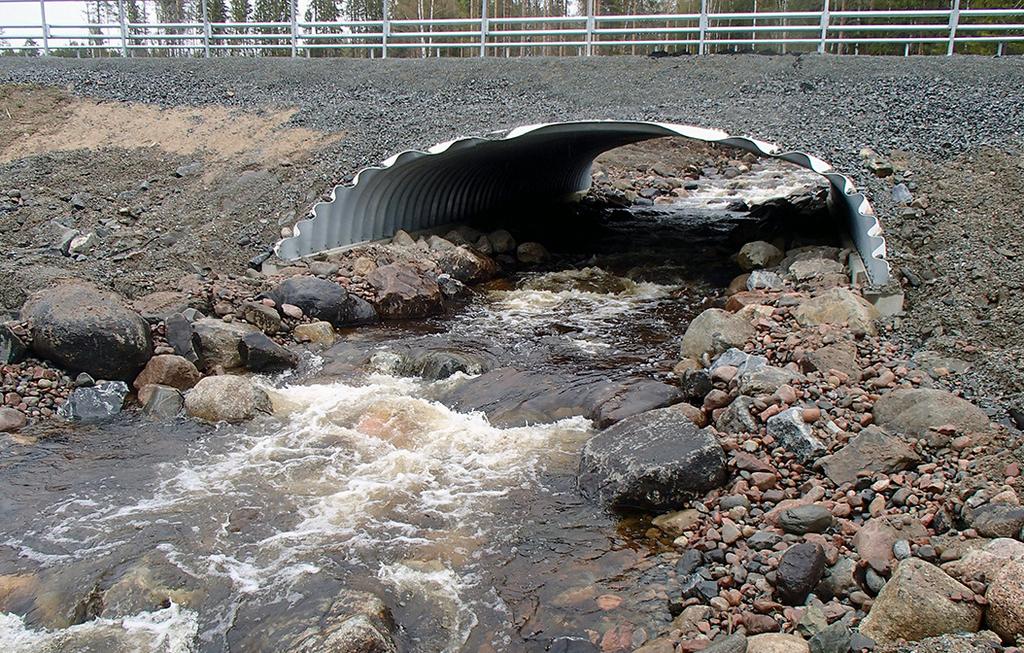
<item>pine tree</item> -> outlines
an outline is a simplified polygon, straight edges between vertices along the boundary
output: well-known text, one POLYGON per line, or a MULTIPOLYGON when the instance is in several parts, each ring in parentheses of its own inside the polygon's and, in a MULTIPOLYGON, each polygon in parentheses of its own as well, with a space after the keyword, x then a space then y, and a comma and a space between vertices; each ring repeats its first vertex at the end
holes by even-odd
POLYGON ((208 0, 207 5, 207 18, 210 23, 222 23, 227 21, 228 9, 224 0, 208 0))
MULTIPOLYGON (((311 22, 330 22, 337 21, 340 16, 340 8, 337 0, 311 0, 305 14, 305 20, 311 22)), ((335 49, 310 49, 309 54, 313 57, 320 57, 337 56, 340 52, 335 49)), ((314 28, 314 33, 327 34, 335 34, 341 32, 340 28, 331 27, 314 28)))
POLYGON ((247 22, 252 12, 249 0, 230 0, 230 5, 229 10, 231 22, 242 23, 247 22))
MULTIPOLYGON (((253 22, 261 23, 284 22, 290 22, 288 0, 257 0, 253 12, 253 22)), ((274 56, 284 56, 288 51, 273 48, 260 50, 262 53, 274 56)), ((257 28, 258 32, 271 34, 279 31, 280 28, 268 27, 257 28)), ((261 40, 261 43, 270 44, 276 41, 261 40)), ((284 41, 275 42, 284 45, 284 41)))

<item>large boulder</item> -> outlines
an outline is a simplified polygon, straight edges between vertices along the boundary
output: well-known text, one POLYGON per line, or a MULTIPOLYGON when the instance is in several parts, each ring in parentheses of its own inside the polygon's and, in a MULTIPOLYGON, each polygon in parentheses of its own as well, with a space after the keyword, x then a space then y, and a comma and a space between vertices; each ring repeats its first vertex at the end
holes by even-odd
POLYGON ((58 410, 58 414, 66 420, 90 423, 106 421, 120 414, 129 391, 127 384, 121 381, 99 381, 92 386, 76 388, 69 396, 67 400, 58 410))
POLYGON ((184 407, 184 398, 181 391, 174 387, 152 384, 143 387, 138 393, 139 402, 142 406, 143 412, 147 417, 158 420, 174 419, 180 415, 184 407))
POLYGON ((602 425, 643 412, 675 403, 681 397, 674 387, 647 379, 627 379, 620 381, 608 381, 601 372, 568 376, 562 374, 522 370, 505 367, 488 371, 455 387, 443 395, 442 402, 462 412, 484 412, 492 424, 504 427, 551 422, 574 416, 584 416, 602 425))
POLYGON ((865 470, 873 472, 890 473, 903 470, 919 462, 920 458, 910 446, 898 437, 890 435, 876 427, 870 427, 863 430, 846 445, 835 453, 821 458, 819 462, 828 477, 838 485, 855 482, 858 473, 865 470))
POLYGON ((192 343, 201 367, 207 370, 220 366, 226 369, 240 368, 243 364, 239 348, 242 339, 249 334, 260 333, 259 329, 249 324, 237 322, 226 322, 213 318, 202 318, 192 324, 192 343))
POLYGON ((153 384, 173 387, 179 390, 186 390, 194 386, 201 379, 201 374, 193 363, 184 357, 172 354, 152 356, 143 371, 134 379, 133 385, 137 392, 145 386, 153 384))
POLYGON ((968 550, 961 558, 942 565, 942 570, 964 583, 974 579, 991 581, 1008 562, 1017 562, 1024 563, 1024 543, 1008 538, 995 538, 980 548, 968 550))
POLYGON ((861 377, 862 371, 859 361, 857 346, 852 341, 841 341, 821 347, 807 354, 801 361, 802 367, 807 371, 818 371, 826 374, 832 370, 840 371, 856 381, 861 377))
POLYGON ((247 334, 239 343, 239 351, 243 364, 249 369, 256 372, 276 372, 296 367, 300 361, 298 355, 277 343, 261 332, 247 334))
POLYGON ((776 633, 762 633, 748 638, 746 642, 746 653, 809 653, 810 649, 808 644, 800 635, 776 633))
POLYGON ((874 321, 880 317, 878 310, 860 295, 843 288, 833 288, 801 303, 795 310, 794 315, 800 326, 814 326, 826 324, 847 326, 851 329, 870 334, 875 334, 874 321))
POLYGON ((295 276, 284 281, 265 294, 279 307, 286 303, 300 308, 304 315, 329 322, 336 327, 351 326, 373 323, 378 319, 374 307, 361 298, 348 292, 338 284, 312 276, 295 276))
POLYGON ((0 433, 9 432, 15 432, 19 430, 27 424, 27 419, 25 415, 16 409, 8 407, 0 407, 0 433))
POLYGON ((185 409, 190 416, 210 422, 240 422, 253 418, 258 412, 271 413, 272 409, 268 395, 245 377, 222 375, 204 378, 188 392, 185 398, 185 409))
POLYGON ((987 621, 990 628, 1008 642, 1014 642, 1024 635, 1024 561, 1008 561, 991 578, 986 596, 989 604, 987 615, 987 621))
POLYGON ((435 278, 424 272, 410 265, 396 263, 379 267, 367 276, 367 282, 374 288, 376 308, 382 317, 393 319, 419 318, 439 314, 443 309, 443 296, 435 278))
POLYGON ((31 349, 39 357, 52 361, 72 373, 85 372, 96 378, 131 381, 146 363, 152 352, 152 341, 149 325, 115 293, 83 281, 68 281, 49 289, 37 292, 28 299, 22 310, 22 317, 32 323, 31 349))
POLYGON ((981 624, 983 608, 972 600, 974 592, 929 563, 916 558, 907 558, 898 564, 892 576, 879 593, 868 615, 860 625, 860 631, 880 644, 889 644, 900 640, 915 641, 947 633, 976 632, 981 624))
POLYGON ((752 241, 743 245, 737 255, 737 262, 742 269, 746 271, 770 267, 779 263, 784 258, 784 253, 774 245, 765 241, 752 241))
POLYGON ((967 401, 948 392, 937 389, 920 388, 916 389, 896 389, 882 396, 875 402, 872 413, 876 424, 884 428, 909 435, 915 438, 927 438, 929 429, 945 425, 952 425, 961 432, 983 431, 987 430, 989 422, 987 415, 979 408, 967 401))
POLYGON ((682 339, 681 351, 683 357, 701 360, 704 354, 714 356, 731 348, 742 349, 745 343, 756 335, 755 327, 744 317, 719 309, 707 309, 691 321, 682 339))
POLYGON ((498 275, 498 266, 491 258, 465 247, 452 247, 439 252, 434 259, 439 269, 450 277, 464 284, 474 284, 484 282, 498 275))
POLYGON ((599 500, 612 508, 636 508, 648 510, 664 510, 679 507, 695 496, 720 486, 725 480, 726 472, 724 451, 711 431, 697 427, 679 411, 668 408, 649 411, 625 419, 591 438, 584 446, 579 467, 579 486, 585 496, 599 500))

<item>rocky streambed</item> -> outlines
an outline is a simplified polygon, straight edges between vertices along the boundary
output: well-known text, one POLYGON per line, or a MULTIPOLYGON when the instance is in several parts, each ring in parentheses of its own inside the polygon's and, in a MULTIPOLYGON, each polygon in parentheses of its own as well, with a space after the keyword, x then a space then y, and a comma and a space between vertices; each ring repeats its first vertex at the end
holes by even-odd
POLYGON ((1011 648, 1024 630, 1024 509, 1019 506, 1020 450, 1016 432, 952 392, 964 361, 898 346, 886 337, 899 315, 882 315, 851 280, 851 252, 822 218, 822 192, 812 177, 731 154, 703 153, 685 165, 637 166, 626 157, 604 161, 594 191, 580 209, 519 224, 514 234, 494 226, 409 235, 309 262, 238 274, 204 271, 130 303, 106 289, 72 279, 35 294, 0 332, 3 384, 0 526, 0 641, 14 650, 281 651, 808 651, 895 650, 908 640, 937 651, 1011 648))

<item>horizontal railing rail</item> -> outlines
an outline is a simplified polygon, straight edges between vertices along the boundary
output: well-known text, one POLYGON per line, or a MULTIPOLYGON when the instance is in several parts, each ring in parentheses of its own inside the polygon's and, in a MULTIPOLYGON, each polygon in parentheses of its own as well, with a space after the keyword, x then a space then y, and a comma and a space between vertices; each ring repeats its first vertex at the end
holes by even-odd
MULTIPOLYGON (((957 0, 946 9, 832 10, 826 0, 819 11, 709 12, 703 0, 699 14, 595 15, 593 0, 585 2, 587 15, 488 17, 488 0, 481 0, 480 18, 390 19, 387 0, 383 0, 383 18, 372 20, 309 21, 290 14, 287 21, 257 22, 131 22, 125 14, 123 2, 118 2, 117 22, 89 23, 47 22, 45 5, 63 0, 0 0, 0 5, 17 2, 39 5, 40 23, 33 25, 0 24, 10 49, 28 51, 27 39, 44 54, 87 51, 90 56, 155 56, 168 55, 221 56, 227 54, 310 56, 319 53, 379 57, 464 55, 468 49, 479 55, 585 55, 613 53, 644 53, 656 49, 679 53, 706 54, 744 50, 759 50, 859 54, 864 46, 902 46, 902 51, 877 53, 928 54, 971 52, 990 54, 1024 54, 1024 7, 961 9, 957 0)), ((200 0, 201 16, 208 16, 206 0, 200 0)))

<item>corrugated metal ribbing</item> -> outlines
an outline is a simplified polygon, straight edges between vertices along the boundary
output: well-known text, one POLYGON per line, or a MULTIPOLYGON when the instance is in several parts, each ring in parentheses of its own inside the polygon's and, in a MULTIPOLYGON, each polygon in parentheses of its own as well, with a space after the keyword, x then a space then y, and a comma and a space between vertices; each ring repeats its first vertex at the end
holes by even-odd
POLYGON ((562 198, 589 188, 591 164, 600 153, 630 143, 666 136, 676 136, 742 148, 758 155, 782 159, 823 175, 830 182, 833 209, 846 223, 874 284, 887 283, 889 270, 881 227, 869 202, 848 177, 833 171, 827 163, 803 152, 782 151, 778 146, 751 138, 731 136, 721 131, 684 125, 633 121, 581 121, 526 126, 480 138, 464 138, 437 145, 426 151, 406 150, 380 166, 363 169, 348 187, 335 187, 330 201, 316 204, 309 219, 298 222, 293 236, 277 243, 276 252, 283 259, 294 259, 331 249, 391 236, 399 229, 414 231, 482 216, 521 204, 562 198))

